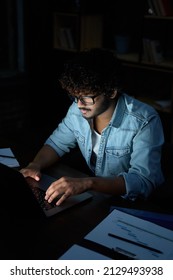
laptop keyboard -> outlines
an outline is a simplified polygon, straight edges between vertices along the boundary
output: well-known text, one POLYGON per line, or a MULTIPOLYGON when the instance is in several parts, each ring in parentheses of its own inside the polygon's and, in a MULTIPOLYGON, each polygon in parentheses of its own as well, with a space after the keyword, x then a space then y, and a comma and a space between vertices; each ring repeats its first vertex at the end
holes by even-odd
POLYGON ((44 197, 45 197, 45 191, 42 190, 36 187, 31 187, 31 189, 36 198, 40 205, 44 210, 48 210, 53 208, 57 206, 56 205, 55 203, 57 202, 48 203, 50 202, 46 201, 44 197))
POLYGON ((46 200, 45 199, 45 192, 52 182, 56 181, 56 179, 48 175, 42 173, 42 177, 40 181, 37 181, 30 177, 26 177, 25 179, 28 186, 36 200, 39 203, 40 207, 43 211, 46 216, 46 217, 50 217, 80 203, 92 198, 92 194, 86 192, 76 195, 70 197, 64 202, 59 206, 56 205, 57 200, 59 200, 62 195, 62 194, 57 197, 50 203, 46 200))
POLYGON ((44 210, 49 210, 55 207, 57 207, 56 202, 57 200, 54 201, 50 203, 46 200, 45 199, 45 191, 37 187, 38 182, 31 178, 27 177, 26 180, 28 184, 36 199, 40 205, 43 209, 44 210))

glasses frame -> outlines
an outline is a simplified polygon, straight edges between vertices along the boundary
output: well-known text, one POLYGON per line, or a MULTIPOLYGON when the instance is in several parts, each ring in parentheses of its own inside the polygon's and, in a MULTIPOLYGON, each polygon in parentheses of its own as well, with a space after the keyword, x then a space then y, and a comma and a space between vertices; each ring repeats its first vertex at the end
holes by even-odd
POLYGON ((82 96, 76 97, 78 96, 73 96, 69 94, 69 97, 73 102, 78 103, 79 99, 80 101, 83 105, 94 105, 95 103, 95 98, 100 95, 102 94, 98 94, 93 96, 82 96), (91 98, 92 100, 92 102, 86 102, 85 99, 87 98, 91 98))

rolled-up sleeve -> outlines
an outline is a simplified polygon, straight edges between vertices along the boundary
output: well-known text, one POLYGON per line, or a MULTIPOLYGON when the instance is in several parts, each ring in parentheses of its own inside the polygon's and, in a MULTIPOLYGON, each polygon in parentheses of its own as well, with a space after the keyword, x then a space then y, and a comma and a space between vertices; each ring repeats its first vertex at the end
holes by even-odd
POLYGON ((133 150, 131 154, 130 167, 128 172, 123 172, 119 175, 123 176, 125 181, 127 194, 126 196, 131 199, 135 199, 136 197, 140 197, 147 198, 155 188, 163 183, 164 179, 163 174, 161 168, 161 160, 162 148, 164 141, 164 137, 163 130, 160 118, 155 113, 145 122, 139 131, 136 135, 133 140, 133 150))
POLYGON ((45 142, 45 144, 46 144, 52 147, 57 153, 61 158, 64 154, 69 152, 72 147, 73 149, 76 145, 76 139, 74 135, 73 128, 73 119, 72 114, 73 116, 73 110, 72 106, 71 106, 68 111, 66 116, 65 117, 62 121, 45 142))

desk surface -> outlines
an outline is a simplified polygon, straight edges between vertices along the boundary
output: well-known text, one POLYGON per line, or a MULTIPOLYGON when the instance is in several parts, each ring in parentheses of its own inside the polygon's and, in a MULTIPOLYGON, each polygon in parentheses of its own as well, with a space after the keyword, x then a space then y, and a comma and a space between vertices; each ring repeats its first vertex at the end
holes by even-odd
MULTIPOLYGON (((149 203, 139 204, 131 202, 127 202, 120 198, 113 198, 110 196, 99 193, 92 192, 94 197, 90 200, 66 210, 49 218, 44 217, 40 219, 36 218, 27 219, 16 216, 9 221, 4 221, 3 227, 1 222, 1 228, 4 234, 3 240, 4 250, 1 249, 1 259, 40 259, 38 260, 47 259, 57 259, 69 248, 75 243, 80 242, 84 236, 88 233, 109 214, 111 205, 122 207, 141 208, 149 210, 152 210, 149 203)), ((58 174, 82 177, 86 175, 84 174, 64 165, 60 165, 48 170, 47 173, 55 177, 60 175, 58 174)), ((158 209, 153 209, 154 210, 160 210, 158 209)))
MULTIPOLYGON (((0 259, 47 259, 57 259, 69 248, 75 243, 78 243, 90 231, 109 214, 110 208, 113 205, 121 207, 125 207, 141 209, 152 211, 163 212, 163 208, 162 205, 156 205, 151 202, 127 202, 120 198, 113 198, 110 196, 93 192, 93 197, 92 199, 49 218, 37 219, 28 219, 16 217, 9 221, 2 219, 1 228, 1 234, 3 234, 3 250, 1 248, 1 254, 0 259)), ((65 175, 77 177, 82 177, 86 175, 72 168, 62 164, 60 164, 47 170, 47 173, 55 178, 60 175, 65 175)), ((23 160, 21 155, 14 150, 13 151, 19 161, 23 160)), ((173 213, 172 208, 171 210, 166 213, 173 213)))

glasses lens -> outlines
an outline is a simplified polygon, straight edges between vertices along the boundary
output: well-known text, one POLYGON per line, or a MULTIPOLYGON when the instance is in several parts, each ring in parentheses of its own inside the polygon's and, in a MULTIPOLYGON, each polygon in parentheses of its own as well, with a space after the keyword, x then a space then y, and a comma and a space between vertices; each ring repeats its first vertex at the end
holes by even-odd
POLYGON ((85 105, 93 105, 95 103, 94 100, 94 98, 97 96, 90 97, 92 96, 82 96, 78 97, 70 95, 69 96, 69 97, 73 102, 78 103, 78 100, 81 100, 79 101, 85 105))
POLYGON ((92 97, 84 96, 79 98, 82 103, 86 105, 93 105, 94 103, 94 99, 92 97))

